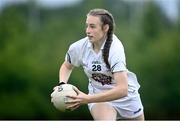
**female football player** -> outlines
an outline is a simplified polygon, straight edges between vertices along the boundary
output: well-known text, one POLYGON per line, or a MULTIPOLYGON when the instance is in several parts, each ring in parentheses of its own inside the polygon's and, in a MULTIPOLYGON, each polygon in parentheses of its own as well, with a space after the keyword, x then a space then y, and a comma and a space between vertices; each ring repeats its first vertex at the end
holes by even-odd
POLYGON ((74 67, 82 66, 86 75, 89 79, 89 84, 88 86, 89 94, 86 94, 75 87, 75 91, 79 94, 76 96, 68 96, 75 99, 74 100, 66 103, 70 103, 72 104, 66 108, 73 110, 77 108, 83 104, 88 104, 89 109, 94 120, 116 120, 118 116, 123 119, 144 120, 143 106, 141 102, 140 95, 138 92, 140 86, 138 82, 135 74, 129 71, 126 67, 126 63, 124 50, 123 46, 121 42, 114 34, 114 29, 115 23, 112 14, 106 10, 102 9, 93 9, 87 14, 86 23, 86 37, 74 43, 70 46, 68 51, 64 62, 61 66, 59 73, 59 79, 60 85, 68 82, 71 73, 74 67))

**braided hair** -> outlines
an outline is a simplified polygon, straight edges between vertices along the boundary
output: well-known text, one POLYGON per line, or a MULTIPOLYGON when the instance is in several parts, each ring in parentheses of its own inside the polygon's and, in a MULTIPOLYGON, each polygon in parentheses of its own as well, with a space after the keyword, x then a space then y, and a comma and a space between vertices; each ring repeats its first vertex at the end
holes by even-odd
POLYGON ((109 25, 109 29, 107 33, 107 39, 104 46, 102 55, 103 55, 104 62, 106 63, 106 67, 109 69, 110 69, 110 65, 108 61, 110 47, 113 40, 112 38, 115 25, 114 19, 111 13, 104 9, 92 9, 94 10, 90 10, 90 11, 87 15, 95 16, 99 16, 102 23, 103 24, 102 27, 105 25, 109 25))

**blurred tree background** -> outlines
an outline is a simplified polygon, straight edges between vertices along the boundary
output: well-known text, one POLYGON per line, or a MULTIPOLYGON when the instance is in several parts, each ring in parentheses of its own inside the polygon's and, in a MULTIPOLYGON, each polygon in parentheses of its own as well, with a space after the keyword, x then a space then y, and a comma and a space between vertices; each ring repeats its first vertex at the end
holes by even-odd
MULTIPOLYGON (((35 0, 30 0, 23 4, 15 4, 7 6, 0 11, 0 119, 85 119, 92 119, 90 114, 86 105, 81 106, 79 109, 72 112, 63 113, 56 110, 50 101, 50 95, 54 86, 58 83, 58 79, 59 67, 64 60, 65 54, 70 44, 84 37, 85 37, 85 23, 86 15, 91 8, 104 8, 110 11, 114 16, 116 23, 116 28, 115 33, 121 40, 125 48, 128 69, 137 74, 139 81, 141 85, 140 92, 145 111, 145 115, 146 119, 180 119, 180 87, 179 89, 180 82, 178 81, 180 77, 180 57, 178 53, 180 50, 180 19, 173 20, 168 17, 160 6, 153 1, 148 1, 138 0, 134 1, 124 0, 83 0, 78 4, 71 6, 52 9, 44 8, 37 5, 35 0)), ((88 82, 87 78, 84 74, 82 68, 76 68, 73 72, 70 78, 69 82, 77 86, 83 91, 87 93, 87 86, 88 82)), ((178 13, 180 10, 180 3, 178 0, 178 13)), ((0 3, 4 0, 0 0, 0 3)))

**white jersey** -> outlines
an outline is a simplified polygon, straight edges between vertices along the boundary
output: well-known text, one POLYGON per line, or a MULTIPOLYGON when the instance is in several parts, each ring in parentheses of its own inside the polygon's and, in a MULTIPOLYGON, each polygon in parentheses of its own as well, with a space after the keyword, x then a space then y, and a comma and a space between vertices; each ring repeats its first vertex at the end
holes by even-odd
POLYGON ((111 89, 115 86, 116 82, 113 77, 113 72, 123 71, 127 71, 128 77, 128 96, 119 100, 123 100, 133 96, 132 93, 137 92, 136 94, 138 94, 138 90, 140 86, 138 82, 135 74, 129 71, 126 67, 126 62, 125 57, 124 48, 120 40, 114 35, 113 36, 113 40, 110 48, 108 61, 110 65, 110 69, 107 68, 102 55, 102 49, 103 51, 104 44, 103 44, 99 53, 95 53, 93 49, 92 43, 89 41, 88 37, 86 37, 72 44, 69 49, 66 55, 66 61, 67 61, 76 67, 81 66, 83 67, 84 71, 89 79, 89 93, 99 93, 99 92, 111 89))

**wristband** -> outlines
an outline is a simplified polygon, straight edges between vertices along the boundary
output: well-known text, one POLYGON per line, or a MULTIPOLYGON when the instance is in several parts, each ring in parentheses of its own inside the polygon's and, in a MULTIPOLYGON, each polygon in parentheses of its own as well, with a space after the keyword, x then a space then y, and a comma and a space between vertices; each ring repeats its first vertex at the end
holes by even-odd
POLYGON ((65 82, 61 82, 57 85, 59 86, 63 84, 67 84, 65 82))

